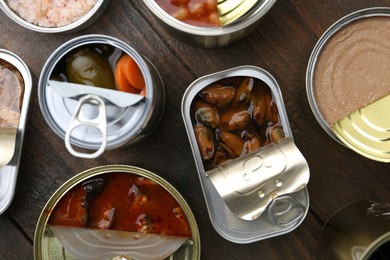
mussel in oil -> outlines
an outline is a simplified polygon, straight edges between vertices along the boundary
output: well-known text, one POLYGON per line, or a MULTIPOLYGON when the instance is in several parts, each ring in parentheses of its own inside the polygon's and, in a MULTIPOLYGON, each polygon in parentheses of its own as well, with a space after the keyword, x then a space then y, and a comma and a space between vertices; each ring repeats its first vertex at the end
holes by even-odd
POLYGON ((243 148, 244 141, 238 136, 230 132, 217 129, 216 134, 216 139, 226 145, 233 153, 234 158, 238 157, 242 154, 243 148))
POLYGON ((238 88, 235 98, 235 102, 237 103, 240 102, 244 104, 248 103, 251 100, 252 90, 254 86, 254 79, 250 77, 245 77, 238 88))
POLYGON ((270 93, 266 88, 262 87, 257 89, 252 93, 251 100, 251 104, 250 108, 252 117, 260 127, 261 126, 263 125, 267 122, 268 116, 269 111, 270 111, 269 107, 271 102, 271 97, 270 93))
POLYGON ((210 128, 207 127, 201 124, 197 124, 194 126, 194 130, 198 145, 201 155, 203 160, 209 160, 213 157, 214 153, 214 148, 213 133, 210 128))
POLYGON ((219 126, 220 122, 220 118, 219 113, 216 107, 207 103, 197 100, 193 105, 192 110, 193 108, 195 118, 197 122, 198 123, 215 128, 219 126))
POLYGON ((245 131, 243 134, 243 138, 244 142, 243 147, 243 154, 245 154, 253 152, 260 148, 262 145, 260 137, 256 132, 252 131, 245 131))
POLYGON ((272 124, 267 128, 266 132, 267 140, 270 142, 274 142, 281 139, 285 137, 285 135, 282 126, 278 124, 272 124))
POLYGON ((191 110, 195 133, 199 148, 203 161, 206 170, 209 170, 221 164, 245 154, 254 152, 263 146, 276 141, 284 137, 284 133, 282 128, 279 124, 279 112, 275 101, 271 93, 271 89, 261 80, 250 77, 232 77, 219 80, 211 84, 199 92, 193 101, 191 110))
POLYGON ((236 90, 234 87, 230 86, 225 86, 221 84, 214 84, 212 85, 207 87, 200 92, 200 95, 207 103, 212 104, 218 107, 219 108, 225 107, 227 105, 232 101, 235 96, 236 90))
POLYGON ((225 131, 243 130, 247 127, 250 122, 251 118, 248 109, 244 106, 236 106, 229 109, 222 114, 221 117, 220 127, 225 131))

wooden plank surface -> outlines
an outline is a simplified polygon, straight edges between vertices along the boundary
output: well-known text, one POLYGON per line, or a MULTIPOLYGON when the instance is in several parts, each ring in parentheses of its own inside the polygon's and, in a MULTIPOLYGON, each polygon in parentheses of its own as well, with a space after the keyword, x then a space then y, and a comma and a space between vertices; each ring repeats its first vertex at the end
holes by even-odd
POLYGON ((307 63, 314 45, 322 34, 330 25, 343 16, 359 9, 376 6, 390 6, 390 2, 383 0, 354 0, 294 1, 290 0, 278 1, 255 30, 243 40, 224 48, 214 49, 203 49, 180 42, 162 28, 141 0, 112 1, 103 16, 93 25, 77 33, 55 35, 32 32, 14 23, 4 13, 0 12, 0 48, 5 48, 19 55, 29 65, 34 81, 34 87, 25 137, 24 148, 14 200, 8 210, 0 216, 0 259, 33 259, 32 241, 38 217, 47 200, 60 185, 75 174, 95 166, 110 164, 125 164, 143 167, 162 176, 181 192, 193 211, 200 230, 203 259, 312 259, 316 256, 319 237, 323 223, 340 207, 359 200, 390 201, 390 182, 389 165, 368 160, 337 143, 322 130, 311 112, 306 95, 305 80, 307 63), (187 87, 198 77, 244 64, 254 65, 265 69, 273 75, 280 85, 295 142, 309 163, 311 176, 308 187, 310 195, 310 210, 304 222, 295 230, 288 234, 245 245, 232 243, 222 238, 213 228, 208 215, 187 136, 181 116, 181 100, 187 87), (99 159, 90 160, 75 158, 68 153, 61 139, 48 127, 40 111, 36 88, 42 67, 52 52, 64 42, 77 36, 92 33, 106 34, 125 41, 149 59, 157 68, 165 83, 166 103, 162 119, 149 137, 138 144, 106 152, 99 159), (10 243, 8 237, 14 238, 15 243, 10 243))

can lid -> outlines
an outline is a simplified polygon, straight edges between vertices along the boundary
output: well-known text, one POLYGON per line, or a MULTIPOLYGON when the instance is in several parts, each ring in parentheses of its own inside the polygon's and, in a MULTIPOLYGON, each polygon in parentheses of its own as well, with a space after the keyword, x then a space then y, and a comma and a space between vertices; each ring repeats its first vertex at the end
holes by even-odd
POLYGON ((252 220, 258 218, 272 201, 276 197, 297 191, 305 187, 308 183, 310 174, 308 165, 305 159, 291 139, 287 137, 263 147, 256 152, 239 158, 206 172, 220 195, 232 212, 241 218, 247 220, 252 220))
POLYGON ((390 94, 373 103, 356 111, 337 122, 331 125, 332 129, 339 139, 347 146, 358 153, 368 158, 383 162, 390 162, 390 118, 388 115, 388 109, 390 105, 390 94))

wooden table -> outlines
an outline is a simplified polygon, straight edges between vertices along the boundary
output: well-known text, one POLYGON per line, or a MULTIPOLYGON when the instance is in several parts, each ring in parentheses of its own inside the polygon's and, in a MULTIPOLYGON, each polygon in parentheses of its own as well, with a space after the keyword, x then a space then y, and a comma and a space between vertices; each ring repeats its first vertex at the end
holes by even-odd
POLYGON ((34 82, 23 152, 15 195, 12 204, 0 217, 0 259, 33 259, 33 236, 38 217, 45 203, 57 188, 75 174, 95 166, 111 164, 125 164, 139 166, 159 174, 179 190, 191 207, 198 223, 201 237, 202 259, 315 259, 321 229, 326 220, 339 208, 356 201, 363 200, 390 201, 390 182, 389 165, 369 160, 342 146, 326 134, 314 118, 306 96, 305 77, 308 60, 315 43, 328 27, 341 17, 359 9, 376 6, 390 6, 390 2, 383 0, 325 0, 321 1, 289 0, 278 1, 253 33, 244 39, 225 48, 215 49, 201 49, 184 44, 165 32, 141 0, 122 1, 114 0, 100 19, 92 26, 73 34, 52 35, 32 32, 14 23, 4 13, 0 12, 0 46, 19 55, 30 67, 34 82), (293 134, 296 144, 308 161, 311 171, 311 177, 308 187, 310 195, 310 208, 306 218, 300 226, 289 234, 244 245, 232 243, 222 238, 215 230, 210 222, 187 136, 181 116, 181 101, 184 92, 191 82, 201 76, 245 64, 255 65, 265 69, 273 75, 280 85, 293 134), (90 160, 73 157, 67 151, 62 140, 46 125, 39 107, 36 88, 41 69, 49 56, 60 44, 77 36, 92 33, 108 34, 125 41, 151 60, 161 74, 166 87, 166 106, 162 119, 153 133, 139 144, 107 152, 97 159, 90 160))

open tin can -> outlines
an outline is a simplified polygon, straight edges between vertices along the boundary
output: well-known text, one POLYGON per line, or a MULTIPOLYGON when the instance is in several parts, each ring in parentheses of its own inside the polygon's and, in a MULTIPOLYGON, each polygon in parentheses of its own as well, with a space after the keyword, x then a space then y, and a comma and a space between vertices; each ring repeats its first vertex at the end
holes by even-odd
POLYGON ((388 33, 390 26, 390 8, 382 7, 376 7, 356 11, 342 18, 332 25, 321 37, 315 46, 309 59, 306 76, 306 87, 309 103, 315 117, 320 125, 333 139, 365 157, 382 162, 390 162, 390 120, 388 114, 390 102, 390 89, 388 83, 390 79, 384 71, 389 59, 390 47, 388 39, 388 33))
POLYGON ((212 224, 221 236, 232 242, 245 244, 283 234, 292 231, 305 219, 309 206, 309 198, 306 186, 309 179, 309 169, 306 161, 294 144, 292 134, 279 87, 275 79, 265 70, 252 66, 241 66, 201 77, 192 83, 185 92, 182 102, 182 115, 189 139, 212 224), (213 126, 207 123, 216 122, 213 126))
POLYGON ((67 7, 56 5, 61 4, 56 1, 51 1, 42 8, 41 3, 36 1, 35 5, 29 1, 16 1, 0 0, 0 7, 13 21, 30 30, 43 33, 68 33, 77 31, 87 27, 94 23, 103 13, 109 4, 110 0, 98 0, 83 4, 78 1, 74 1, 74 3, 68 3, 67 7), (64 18, 66 14, 71 16, 68 19, 64 18), (80 13, 84 13, 81 17, 80 13), (77 9, 77 11, 73 10, 71 9, 77 9), (64 9, 66 10, 64 15, 64 9))
MULTIPOLYGON (((16 185, 25 131, 32 88, 32 77, 29 69, 23 60, 15 54, 5 49, 0 49, 0 69, 6 68, 12 71, 16 70, 20 77, 20 83, 24 86, 20 98, 20 110, 18 123, 14 126, 15 128, 11 135, 3 132, 7 126, 7 121, 5 128, 0 125, 1 155, 2 156, 1 161, 6 157, 10 159, 5 166, 0 166, 0 214, 4 212, 8 207, 13 199, 16 185)), ((0 99, 1 100, 0 109, 1 112, 0 121, 3 121, 3 116, 11 115, 7 112, 15 113, 16 110, 9 110, 7 104, 12 106, 14 104, 9 104, 9 100, 0 99)), ((15 95, 7 93, 7 89, 1 89, 0 95, 11 97, 15 95)), ((2 77, 2 80, 6 81, 8 80, 2 77)))
MULTIPOLYGON (((200 259, 200 238, 196 221, 190 208, 179 192, 166 181, 154 173, 138 167, 122 165, 107 165, 86 170, 76 175, 61 186, 51 197, 43 209, 36 226, 34 241, 34 259, 38 260, 61 259, 114 259, 118 260, 133 259, 200 259), (62 202, 68 202, 69 194, 77 194, 80 187, 85 197, 92 189, 99 190, 88 202, 88 206, 82 203, 86 200, 73 199, 81 203, 83 207, 90 207, 89 224, 93 226, 97 206, 107 199, 105 206, 109 207, 115 205, 114 217, 115 223, 111 222, 111 226, 105 229, 99 229, 91 227, 79 227, 55 224, 57 214, 61 211, 62 202), (162 234, 170 228, 167 219, 186 222, 185 231, 186 236, 162 234), (135 225, 151 226, 151 229, 141 228, 137 231, 130 231, 126 226, 118 230, 120 218, 126 217, 125 221, 126 225, 132 225, 132 217, 128 218, 126 216, 131 210, 136 216, 135 225), (147 210, 149 206, 170 207, 171 203, 176 210, 165 216, 165 210, 161 210, 164 215, 157 219, 153 218, 160 213, 159 209, 147 210), (169 198, 169 203, 157 206, 154 200, 161 200, 169 198), (162 233, 157 232, 153 233, 149 230, 160 230, 158 225, 162 225, 162 233), (138 203, 141 203, 140 209, 146 213, 138 215, 138 203), (144 222, 140 220, 145 215, 151 219, 144 222), (118 189, 115 193, 109 192, 113 189, 118 189), (126 207, 120 206, 125 201, 126 207), (110 205, 110 195, 112 200, 110 205)), ((79 211, 74 207, 67 210, 74 213, 79 211)), ((74 222, 73 214, 68 216, 74 222)), ((70 199, 68 203, 74 203, 70 199)))
MULTIPOLYGON (((85 35, 73 39, 65 43, 54 52, 45 63, 40 76, 38 87, 38 97, 41 110, 46 121, 55 133, 65 140, 66 146, 73 155, 86 158, 94 158, 100 155, 103 151, 117 148, 136 143, 145 138, 154 128, 162 116, 165 103, 165 94, 162 80, 157 70, 149 60, 141 55, 133 48, 124 42, 112 37, 104 35, 85 35), (118 60, 125 55, 130 56, 137 66, 144 81, 145 96, 109 89, 89 86, 77 84, 70 84, 52 80, 57 78, 61 81, 64 68, 68 55, 80 51, 91 50, 95 53, 92 60, 102 52, 106 54, 109 65, 105 66, 105 70, 96 68, 92 66, 92 70, 104 74, 113 74, 118 60), (93 153, 76 151, 73 146, 84 149, 96 151, 93 153)), ((89 68, 84 70, 85 75, 78 76, 77 72, 71 72, 81 78, 89 74, 89 68)), ((78 56, 85 56, 85 53, 78 56)))
MULTIPOLYGON (((172 35, 182 41, 199 47, 212 48, 223 47, 233 43, 243 38, 251 32, 258 26, 262 19, 274 4, 277 0, 263 0, 259 1, 237 20, 234 22, 225 26, 219 27, 205 27, 197 26, 185 23, 175 18, 162 9, 156 1, 152 0, 144 0, 144 2, 150 10, 158 19, 163 28, 167 30, 172 35)), ((254 1, 240 1, 242 6, 254 1)))

